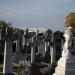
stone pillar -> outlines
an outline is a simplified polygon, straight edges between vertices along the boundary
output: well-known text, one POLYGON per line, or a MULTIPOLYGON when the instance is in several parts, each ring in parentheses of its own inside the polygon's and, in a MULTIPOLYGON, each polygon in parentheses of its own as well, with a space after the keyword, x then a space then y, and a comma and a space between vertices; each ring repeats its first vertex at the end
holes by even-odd
POLYGON ((40 49, 38 44, 38 53, 40 53, 40 49))
POLYGON ((35 48, 34 41, 34 37, 32 37, 32 41, 31 52, 31 63, 34 63, 35 61, 35 48))
POLYGON ((47 51, 48 43, 49 42, 45 41, 45 53, 47 51))
MULTIPOLYGON (((39 30, 37 28, 36 31, 36 37, 38 34, 39 30)), ((37 36, 36 39, 37 40, 38 40, 37 36)))
POLYGON ((48 46, 50 46, 50 42, 48 40, 48 46))
POLYGON ((18 36, 18 39, 16 41, 16 53, 19 53, 20 51, 20 40, 18 36))
POLYGON ((12 31, 13 33, 13 31, 11 27, 7 28, 6 29, 6 33, 5 46, 4 55, 4 59, 3 70, 3 74, 6 75, 10 74, 11 75, 13 73, 12 66, 12 49, 13 51, 12 46, 12 41, 13 37, 12 39, 13 35, 12 31))
POLYGON ((51 56, 51 64, 55 63, 55 52, 56 54, 55 46, 54 35, 52 35, 52 38, 53 46, 50 46, 51 52, 50 50, 51 56))
POLYGON ((29 44, 29 29, 25 29, 27 30, 24 32, 25 41, 24 41, 26 46, 30 45, 29 44))
POLYGON ((55 63, 55 52, 53 47, 51 45, 51 53, 50 51, 51 55, 51 64, 55 63))

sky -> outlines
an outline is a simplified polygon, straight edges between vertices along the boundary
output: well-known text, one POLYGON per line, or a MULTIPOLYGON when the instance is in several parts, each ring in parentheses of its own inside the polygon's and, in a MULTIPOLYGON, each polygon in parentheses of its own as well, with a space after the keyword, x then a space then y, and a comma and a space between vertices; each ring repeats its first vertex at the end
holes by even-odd
POLYGON ((49 28, 53 31, 54 31, 58 30, 63 31, 65 30, 65 26, 63 25, 65 25, 64 20, 65 22, 65 18, 69 13, 74 12, 75 12, 75 0, 0 0, 0 20, 4 20, 8 22, 11 22, 12 26, 15 27, 24 27, 22 28, 26 27, 29 28, 27 27, 32 28, 49 28))

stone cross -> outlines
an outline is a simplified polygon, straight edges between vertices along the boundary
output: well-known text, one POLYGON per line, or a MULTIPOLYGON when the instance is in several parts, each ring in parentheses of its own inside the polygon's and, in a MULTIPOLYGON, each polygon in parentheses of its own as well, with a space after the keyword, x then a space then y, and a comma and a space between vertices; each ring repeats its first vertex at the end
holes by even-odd
POLYGON ((6 27, 6 34, 5 38, 6 36, 5 42, 5 46, 4 55, 4 59, 3 70, 3 74, 6 74, 4 75, 9 74, 11 75, 13 73, 12 66, 12 47, 13 35, 13 28, 12 27, 8 27, 7 29, 6 27))

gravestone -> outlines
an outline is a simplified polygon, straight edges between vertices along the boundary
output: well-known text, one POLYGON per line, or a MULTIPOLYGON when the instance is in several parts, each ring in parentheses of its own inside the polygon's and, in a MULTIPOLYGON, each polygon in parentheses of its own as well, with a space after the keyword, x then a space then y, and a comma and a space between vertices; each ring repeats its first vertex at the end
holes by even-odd
POLYGON ((45 53, 47 51, 48 43, 49 42, 45 41, 45 53))
POLYGON ((18 36, 18 39, 16 41, 16 53, 20 53, 20 38, 18 36))
POLYGON ((55 45, 54 42, 55 44, 54 38, 54 34, 52 34, 52 45, 50 47, 51 51, 50 49, 51 59, 51 64, 55 63, 55 53, 56 53, 55 49, 55 45))
POLYGON ((57 62, 60 57, 63 49, 63 47, 62 49, 63 43, 63 33, 59 31, 56 31, 54 34, 54 49, 56 53, 55 54, 55 59, 57 62))
POLYGON ((16 38, 16 53, 20 53, 22 51, 23 43, 23 39, 24 31, 17 29, 16 36, 15 34, 16 38))
POLYGON ((6 36, 5 41, 5 46, 4 55, 4 59, 3 70, 3 74, 6 75, 13 75, 12 64, 12 50, 13 52, 12 47, 13 35, 13 28, 12 27, 8 27, 7 29, 6 27, 6 34, 5 38, 6 36))
POLYGON ((35 61, 35 48, 34 37, 32 37, 32 41, 31 50, 31 63, 34 63, 35 61))
MULTIPOLYGON (((16 29, 14 33, 14 38, 16 45, 16 52, 14 54, 14 62, 17 64, 19 64, 19 60, 23 57, 20 57, 22 54, 21 55, 22 51, 22 46, 23 48, 22 44, 23 42, 22 41, 23 35, 23 31, 18 29, 16 29)), ((24 56, 25 55, 23 55, 23 56, 24 56)))
MULTIPOLYGON (((57 67, 56 66, 55 73, 53 75, 75 75, 75 58, 74 57, 75 57, 75 55, 72 54, 72 50, 74 51, 75 50, 75 48, 72 47, 72 40, 74 38, 72 33, 72 28, 70 27, 66 31, 64 35, 65 38, 65 43, 64 43, 63 52, 62 52, 62 57, 59 60, 57 65, 57 67), (72 49, 72 50, 71 49, 72 49)), ((75 39, 74 39, 75 40, 75 39)), ((74 46, 75 46, 75 45, 74 46)))

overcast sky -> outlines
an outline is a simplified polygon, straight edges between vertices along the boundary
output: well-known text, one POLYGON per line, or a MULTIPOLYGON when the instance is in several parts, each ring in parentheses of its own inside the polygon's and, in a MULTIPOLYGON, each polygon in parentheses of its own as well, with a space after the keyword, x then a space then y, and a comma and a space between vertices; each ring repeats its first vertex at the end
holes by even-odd
POLYGON ((12 26, 23 27, 42 27, 51 28, 53 30, 59 30, 63 31, 65 27, 64 26, 64 22, 66 15, 67 15, 71 12, 74 12, 75 10, 75 0, 0 0, 0 20, 4 20, 8 22, 11 22, 12 24, 12 26))

